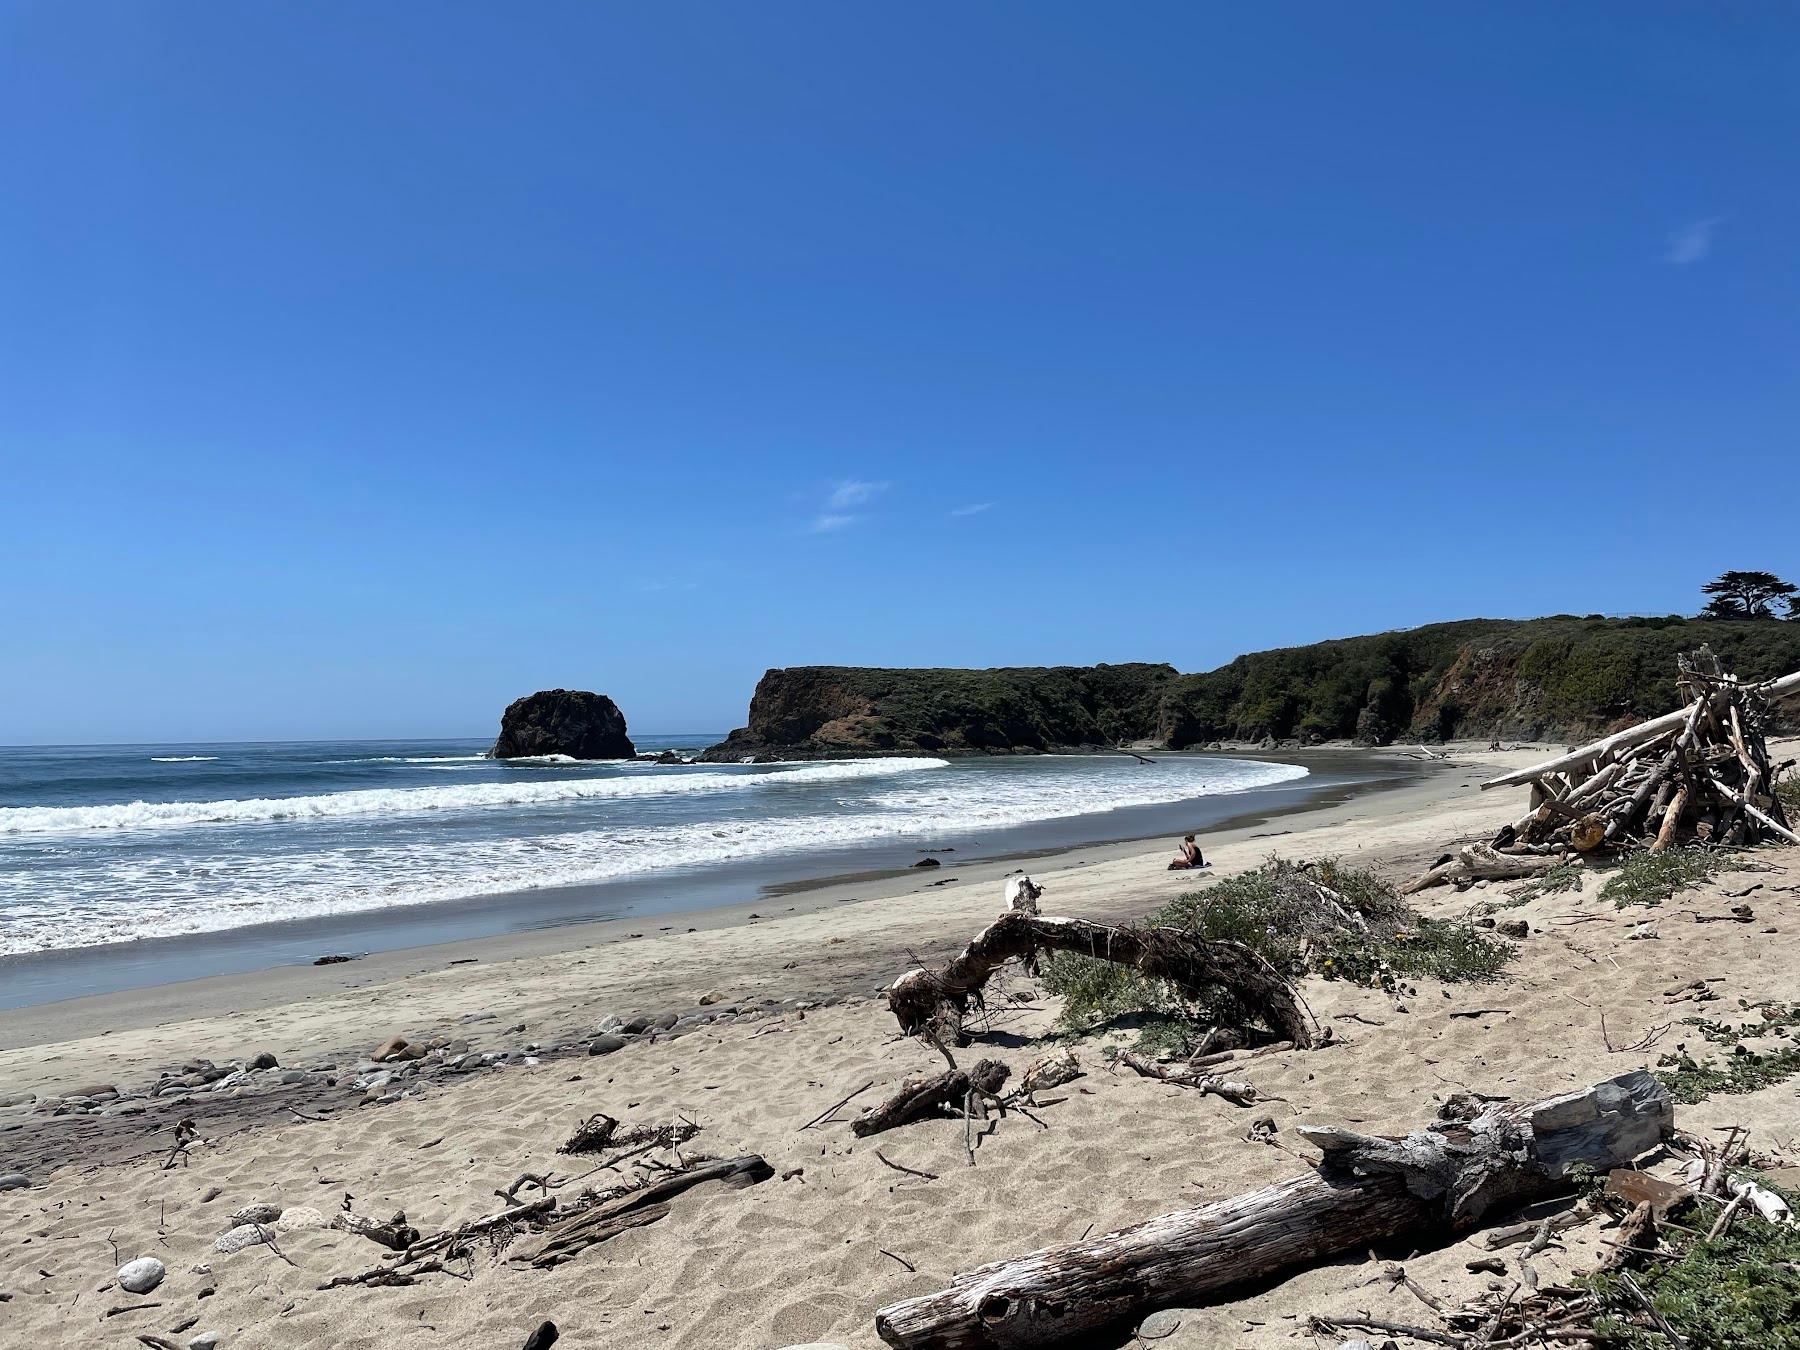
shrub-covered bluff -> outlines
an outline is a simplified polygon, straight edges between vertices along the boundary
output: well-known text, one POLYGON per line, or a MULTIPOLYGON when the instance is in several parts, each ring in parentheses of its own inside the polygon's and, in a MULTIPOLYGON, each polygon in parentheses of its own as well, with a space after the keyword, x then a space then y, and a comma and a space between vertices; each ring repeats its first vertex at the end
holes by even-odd
POLYGON ((1764 678, 1800 669, 1800 622, 1557 617, 1533 620, 1469 620, 1248 654, 1208 673, 1183 675, 1163 664, 975 670, 800 667, 768 671, 756 687, 746 725, 707 753, 716 760, 870 754, 1037 752, 1142 743, 1181 749, 1217 741, 1354 740, 1367 744, 1469 737, 1573 739, 1665 711, 1676 703, 1675 655, 1706 643, 1742 678, 1764 678))

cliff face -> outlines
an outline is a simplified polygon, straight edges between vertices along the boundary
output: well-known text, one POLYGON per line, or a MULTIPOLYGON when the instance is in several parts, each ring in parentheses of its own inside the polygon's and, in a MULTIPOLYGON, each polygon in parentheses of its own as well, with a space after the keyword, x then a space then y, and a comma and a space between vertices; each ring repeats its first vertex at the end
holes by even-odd
POLYGON ((563 754, 578 759, 630 759, 635 753, 623 714, 609 697, 589 692, 558 689, 534 693, 512 702, 503 713, 500 734, 491 752, 496 759, 563 754))
POLYGON ((1679 699, 1674 683, 1677 654, 1708 643, 1729 668, 1748 680, 1800 670, 1800 622, 1560 617, 1535 620, 1471 620, 1246 655, 1213 672, 1180 677, 1168 690, 1161 709, 1159 736, 1173 748, 1229 739, 1355 739, 1367 744, 1469 738, 1570 740, 1589 736, 1671 709, 1679 699))
POLYGON ((770 670, 757 685, 746 726, 706 753, 708 759, 813 758, 835 755, 1036 752, 1148 741, 1179 749, 1220 741, 1356 740, 1366 744, 1462 738, 1573 740, 1673 708, 1675 656, 1706 643, 1740 676, 1753 680, 1800 670, 1800 622, 1558 617, 1534 620, 1470 620, 1250 654, 1204 674, 1179 675, 1167 664, 977 670, 810 667, 770 670))
POLYGON ((1178 676, 1170 665, 1128 664, 1090 667, 1008 668, 984 670, 808 667, 768 670, 752 697, 747 725, 707 752, 705 758, 726 761, 748 758, 804 758, 851 754, 1022 753, 1104 746, 1155 736, 1161 694, 1178 676))

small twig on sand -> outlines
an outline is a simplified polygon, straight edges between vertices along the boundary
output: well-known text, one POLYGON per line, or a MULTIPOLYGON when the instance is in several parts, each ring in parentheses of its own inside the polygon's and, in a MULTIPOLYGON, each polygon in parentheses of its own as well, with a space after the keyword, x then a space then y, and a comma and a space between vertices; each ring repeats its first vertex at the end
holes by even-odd
POLYGON ((838 1111, 856 1097, 874 1085, 873 1079, 847 1095, 799 1128, 804 1131, 824 1123, 838 1111))
POLYGON ((939 1178, 937 1174, 908 1167, 897 1163, 887 1157, 877 1148, 874 1152, 876 1157, 887 1166, 897 1171, 928 1180, 935 1180, 939 1178))
POLYGON ((909 1272, 916 1272, 916 1266, 894 1253, 885 1249, 877 1249, 881 1254, 889 1257, 897 1262, 901 1265, 909 1272))

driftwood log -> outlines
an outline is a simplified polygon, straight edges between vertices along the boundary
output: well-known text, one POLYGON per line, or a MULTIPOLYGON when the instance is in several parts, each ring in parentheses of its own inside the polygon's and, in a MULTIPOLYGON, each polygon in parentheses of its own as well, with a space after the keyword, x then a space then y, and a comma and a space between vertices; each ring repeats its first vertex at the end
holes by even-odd
POLYGON ((1553 856, 1529 854, 1517 855, 1502 854, 1487 846, 1469 845, 1435 863, 1427 872, 1401 888, 1401 894, 1409 895, 1440 884, 1466 884, 1478 880, 1515 879, 1532 876, 1557 865, 1561 859, 1553 856))
POLYGON ((654 1222, 669 1213, 670 1201, 694 1187, 717 1180, 736 1189, 765 1181, 774 1174, 760 1154, 695 1163, 683 1169, 666 1173, 635 1189, 576 1212, 547 1230, 536 1247, 515 1259, 537 1268, 549 1268, 573 1258, 586 1248, 633 1228, 654 1222))
POLYGON ((1674 1122, 1670 1094, 1648 1072, 1639 1072, 1531 1104, 1493 1106, 1470 1121, 1435 1124, 1398 1140, 1366 1136, 1335 1128, 1300 1131, 1325 1154, 1317 1170, 1235 1198, 1164 1215, 1113 1233, 981 1267, 955 1279, 950 1288, 890 1305, 876 1313, 876 1331, 899 1350, 1021 1350, 1082 1343, 1096 1330, 1165 1307, 1210 1300, 1226 1289, 1416 1230, 1465 1231, 1493 1212, 1570 1190, 1569 1172, 1579 1163, 1603 1170, 1624 1165, 1657 1146, 1674 1122))
POLYGON ((1141 1075, 1172 1084, 1196 1089, 1203 1094, 1217 1095, 1243 1107, 1254 1104, 1257 1097, 1256 1088, 1247 1081, 1226 1079, 1223 1075, 1209 1074, 1191 1065, 1160 1065, 1127 1049, 1118 1053, 1117 1061, 1141 1075))
POLYGON ((333 1218, 332 1227, 367 1238, 391 1250, 403 1252, 421 1240, 419 1230, 408 1224, 404 1212, 397 1213, 391 1221, 384 1223, 364 1218, 344 1211, 333 1218))
POLYGON ((1314 1027, 1290 984, 1266 960, 1239 942, 1201 939, 1169 927, 1125 928, 1010 909, 983 930, 941 970, 916 969, 898 978, 887 990, 888 1003, 904 1032, 943 1035, 957 1027, 972 1002, 979 1003, 985 982, 1008 960, 1032 961, 1042 951, 1064 951, 1125 965, 1149 977, 1169 981, 1203 998, 1209 990, 1226 989, 1281 1038, 1305 1048, 1314 1044, 1314 1027))
POLYGON ((983 1059, 968 1071, 952 1069, 931 1077, 908 1079, 893 1097, 865 1112, 851 1123, 852 1132, 859 1137, 865 1137, 929 1117, 938 1116, 952 1105, 960 1113, 971 1092, 990 1097, 997 1094, 1009 1075, 1009 1067, 999 1061, 983 1059))

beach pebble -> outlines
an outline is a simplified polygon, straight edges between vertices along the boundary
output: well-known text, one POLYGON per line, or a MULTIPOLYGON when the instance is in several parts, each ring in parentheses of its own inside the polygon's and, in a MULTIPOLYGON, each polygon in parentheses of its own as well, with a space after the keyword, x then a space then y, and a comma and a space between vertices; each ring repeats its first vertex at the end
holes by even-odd
POLYGON ((524 1344, 523 1350, 547 1350, 559 1340, 559 1332, 553 1321, 545 1321, 529 1334, 524 1344))
POLYGON ((610 1054, 624 1048, 626 1041, 620 1036, 609 1032, 596 1037, 588 1046, 588 1052, 590 1056, 597 1056, 610 1054))
POLYGON ((270 1230, 259 1224, 248 1223, 233 1228, 216 1239, 214 1243, 214 1250, 222 1254, 231 1254, 239 1252, 249 1247, 266 1243, 270 1235, 270 1230))
POLYGON ((658 1030, 668 1030, 674 1027, 679 1019, 675 1012, 669 1011, 658 1015, 653 1019, 652 1026, 658 1030))
POLYGON ((228 1226, 233 1228, 250 1224, 272 1224, 282 1216, 283 1210, 280 1205, 264 1202, 256 1202, 242 1207, 231 1215, 228 1226))
POLYGON ((118 1270, 116 1278, 120 1287, 133 1294, 146 1294, 155 1289, 165 1278, 166 1268, 161 1261, 151 1257, 142 1257, 122 1265, 118 1270))
POLYGON ((281 1232, 322 1229, 327 1226, 327 1219, 319 1209, 308 1206, 297 1206, 283 1211, 275 1224, 276 1229, 281 1232))
POLYGON ((404 1037, 396 1035, 385 1041, 372 1052, 371 1058, 377 1062, 384 1062, 391 1059, 400 1057, 408 1048, 408 1042, 404 1037))
POLYGON ((1498 932, 1504 936, 1517 939, 1527 938, 1530 934, 1529 924, 1524 919, 1512 919, 1499 921, 1496 926, 1498 932))
POLYGON ((249 1061, 246 1067, 251 1070, 265 1070, 278 1068, 279 1064, 275 1055, 266 1051, 258 1054, 249 1061))
POLYGON ((186 1350, 214 1350, 221 1342, 220 1334, 216 1332, 205 1332, 194 1336, 186 1342, 186 1350))
POLYGON ((697 1001, 698 1005, 703 1007, 712 1005, 721 1002, 724 996, 719 992, 715 990, 700 995, 697 1001))
POLYGON ((0 1174, 0 1192, 26 1188, 30 1187, 31 1183, 28 1177, 21 1173, 0 1174))
POLYGON ((625 1035, 639 1035, 650 1029, 651 1023, 649 1016, 642 1014, 637 1014, 625 1022, 620 1029, 625 1035))

